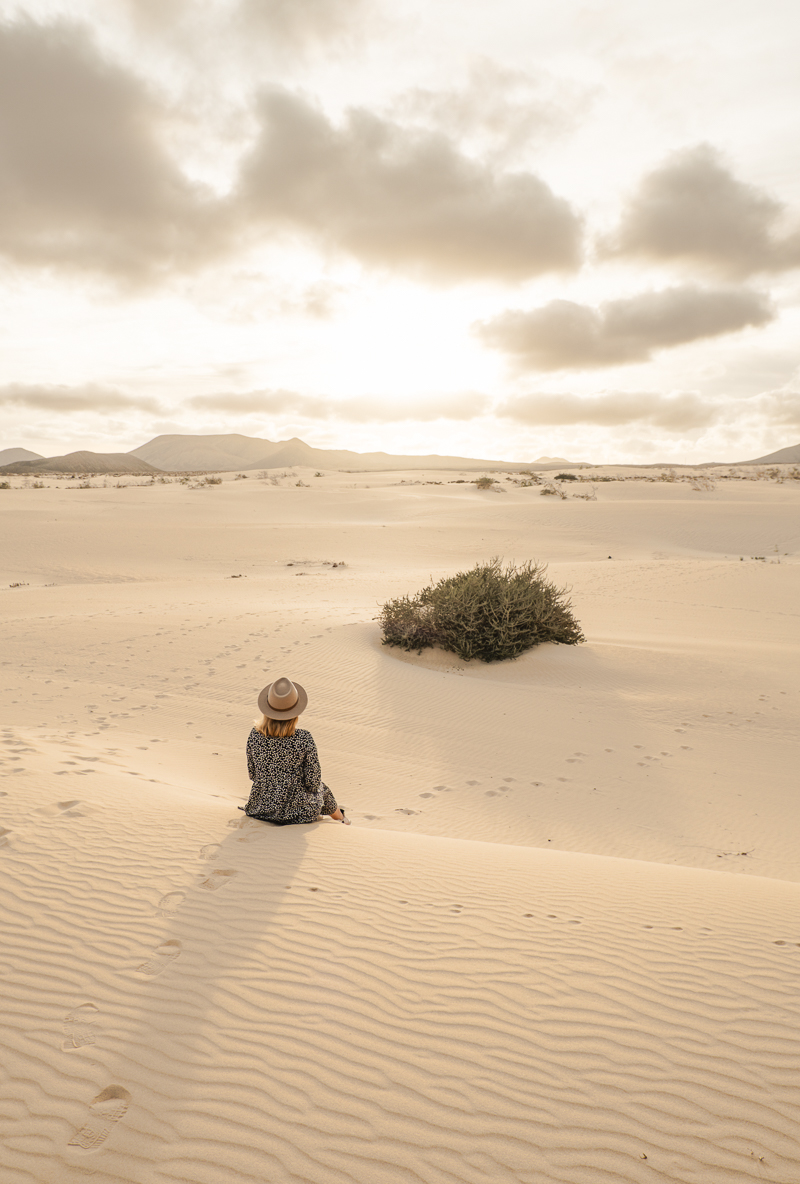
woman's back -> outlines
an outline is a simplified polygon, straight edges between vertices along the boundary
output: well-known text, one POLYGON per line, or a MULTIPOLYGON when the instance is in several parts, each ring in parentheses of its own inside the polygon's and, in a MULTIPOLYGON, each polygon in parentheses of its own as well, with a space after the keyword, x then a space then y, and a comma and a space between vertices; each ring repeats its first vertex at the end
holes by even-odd
POLYGON ((316 747, 311 732, 297 727, 298 716, 307 704, 307 695, 303 688, 285 677, 266 686, 259 696, 258 704, 263 717, 250 732, 246 747, 248 770, 252 788, 245 810, 247 815, 278 823, 301 823, 314 821, 322 814, 327 814, 339 821, 349 824, 328 787, 322 783, 321 769, 316 747))

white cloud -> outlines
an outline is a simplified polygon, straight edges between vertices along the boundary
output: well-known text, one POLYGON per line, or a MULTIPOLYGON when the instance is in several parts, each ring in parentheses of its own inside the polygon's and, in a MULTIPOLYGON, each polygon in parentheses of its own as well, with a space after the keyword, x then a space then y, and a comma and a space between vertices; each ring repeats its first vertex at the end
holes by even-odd
POLYGON ((415 87, 401 94, 392 104, 392 109, 402 121, 420 122, 442 131, 459 143, 469 145, 471 150, 490 155, 493 160, 509 162, 520 158, 531 146, 575 130, 581 116, 585 115, 590 103, 589 89, 540 71, 523 71, 506 67, 482 55, 472 63, 463 85, 446 89, 415 87))
POLYGON ((695 392, 675 393, 609 391, 595 396, 580 396, 572 394, 530 394, 506 400, 496 408, 496 414, 525 424, 542 426, 593 425, 607 428, 635 424, 648 424, 666 431, 681 433, 709 426, 725 417, 727 410, 724 405, 704 399, 695 392))
POLYGON ((489 410, 490 402, 486 396, 475 392, 404 400, 391 400, 367 397, 344 399, 311 396, 283 390, 255 390, 241 393, 234 392, 195 396, 187 403, 197 411, 220 412, 230 415, 290 415, 297 419, 313 421, 335 419, 350 423, 394 423, 406 421, 426 422, 439 419, 470 420, 489 410))

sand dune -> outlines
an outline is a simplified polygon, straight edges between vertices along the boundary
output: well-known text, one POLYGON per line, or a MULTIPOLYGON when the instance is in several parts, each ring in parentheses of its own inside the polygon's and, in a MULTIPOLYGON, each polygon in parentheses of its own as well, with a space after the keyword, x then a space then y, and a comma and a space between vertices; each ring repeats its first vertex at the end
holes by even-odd
POLYGON ((180 485, 6 490, 1 498, 3 611, 0 878, 3 908, 0 1122, 3 1184, 304 1182, 522 1184, 676 1181, 800 1184, 800 1106, 795 1082, 800 875, 795 839, 800 523, 797 482, 732 481, 699 491, 684 483, 622 482, 597 486, 597 502, 551 498, 508 482, 502 497, 467 484, 408 484, 408 473, 358 479, 301 472, 276 484, 249 479, 201 489, 180 485), (437 650, 410 656, 382 647, 373 618, 381 601, 492 554, 549 559, 551 575, 568 583, 588 640, 582 647, 542 647, 509 664, 470 667, 437 650), (306 723, 318 740, 326 778, 355 823, 277 829, 245 818, 244 743, 260 685, 284 669, 311 691, 306 723))

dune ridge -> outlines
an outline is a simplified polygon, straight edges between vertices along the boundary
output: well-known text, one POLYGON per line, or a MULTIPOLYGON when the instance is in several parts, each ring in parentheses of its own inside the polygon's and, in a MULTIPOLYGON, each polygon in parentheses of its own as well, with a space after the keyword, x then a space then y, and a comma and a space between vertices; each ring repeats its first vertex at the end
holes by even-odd
POLYGON ((0 865, 0 876, 17 901, 3 958, 15 984, 8 1001, 15 1026, 15 1134, 5 1144, 5 1169, 30 1177, 30 1142, 22 1132, 38 1130, 38 1158, 67 1183, 83 1178, 85 1156, 104 1146, 103 1179, 353 1180, 582 1181, 704 1178, 798 1181, 798 1102, 793 1073, 799 1003, 783 986, 800 959, 796 884, 599 857, 322 824, 285 833, 239 816, 230 803, 206 796, 188 813, 149 785, 139 786, 137 802, 119 806, 124 772, 87 788, 79 804, 24 818, 0 865), (65 1053, 60 1039, 76 1009, 92 1007, 92 1040, 65 1053), (36 937, 41 898, 49 899, 46 941, 36 937), (165 914, 158 906, 169 890, 183 898, 165 914), (209 891, 208 876, 226 872, 224 886, 209 891), (204 840, 222 840, 208 859, 204 840))

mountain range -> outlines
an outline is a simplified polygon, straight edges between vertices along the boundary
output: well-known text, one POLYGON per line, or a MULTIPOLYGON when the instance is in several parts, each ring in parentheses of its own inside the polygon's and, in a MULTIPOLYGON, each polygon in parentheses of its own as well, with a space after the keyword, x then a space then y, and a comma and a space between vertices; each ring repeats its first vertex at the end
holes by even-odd
MULTIPOLYGON (((96 453, 89 451, 78 451, 62 456, 18 461, 7 464, 0 468, 0 473, 32 475, 50 473, 136 474, 157 474, 160 470, 130 453, 96 453)), ((26 451, 20 449, 6 451, 26 451)))
MULTIPOLYGON (((158 436, 128 453, 98 453, 83 451, 47 458, 23 448, 10 448, 0 451, 0 472, 11 474, 58 473, 152 474, 159 472, 216 472, 303 467, 358 472, 424 469, 478 471, 489 469, 509 471, 589 467, 587 462, 575 462, 562 458, 545 456, 529 462, 514 462, 436 455, 396 455, 383 452, 361 453, 352 451, 315 448, 296 438, 278 442, 236 434, 216 435, 191 435, 167 434, 158 436)), ((750 461, 734 462, 743 465, 800 463, 800 443, 750 461)))
POLYGON ((299 466, 358 472, 424 469, 446 469, 480 470, 487 469, 517 470, 521 467, 556 467, 574 463, 558 458, 546 458, 541 462, 514 462, 435 455, 394 455, 383 452, 361 453, 352 451, 314 448, 297 438, 276 442, 233 434, 204 436, 182 435, 159 435, 130 454, 164 470, 175 471, 217 470, 223 471, 284 468, 299 466))
POLYGON ((800 442, 799 444, 782 449, 752 461, 744 462, 740 462, 746 464, 769 464, 792 463, 800 463, 800 442))

